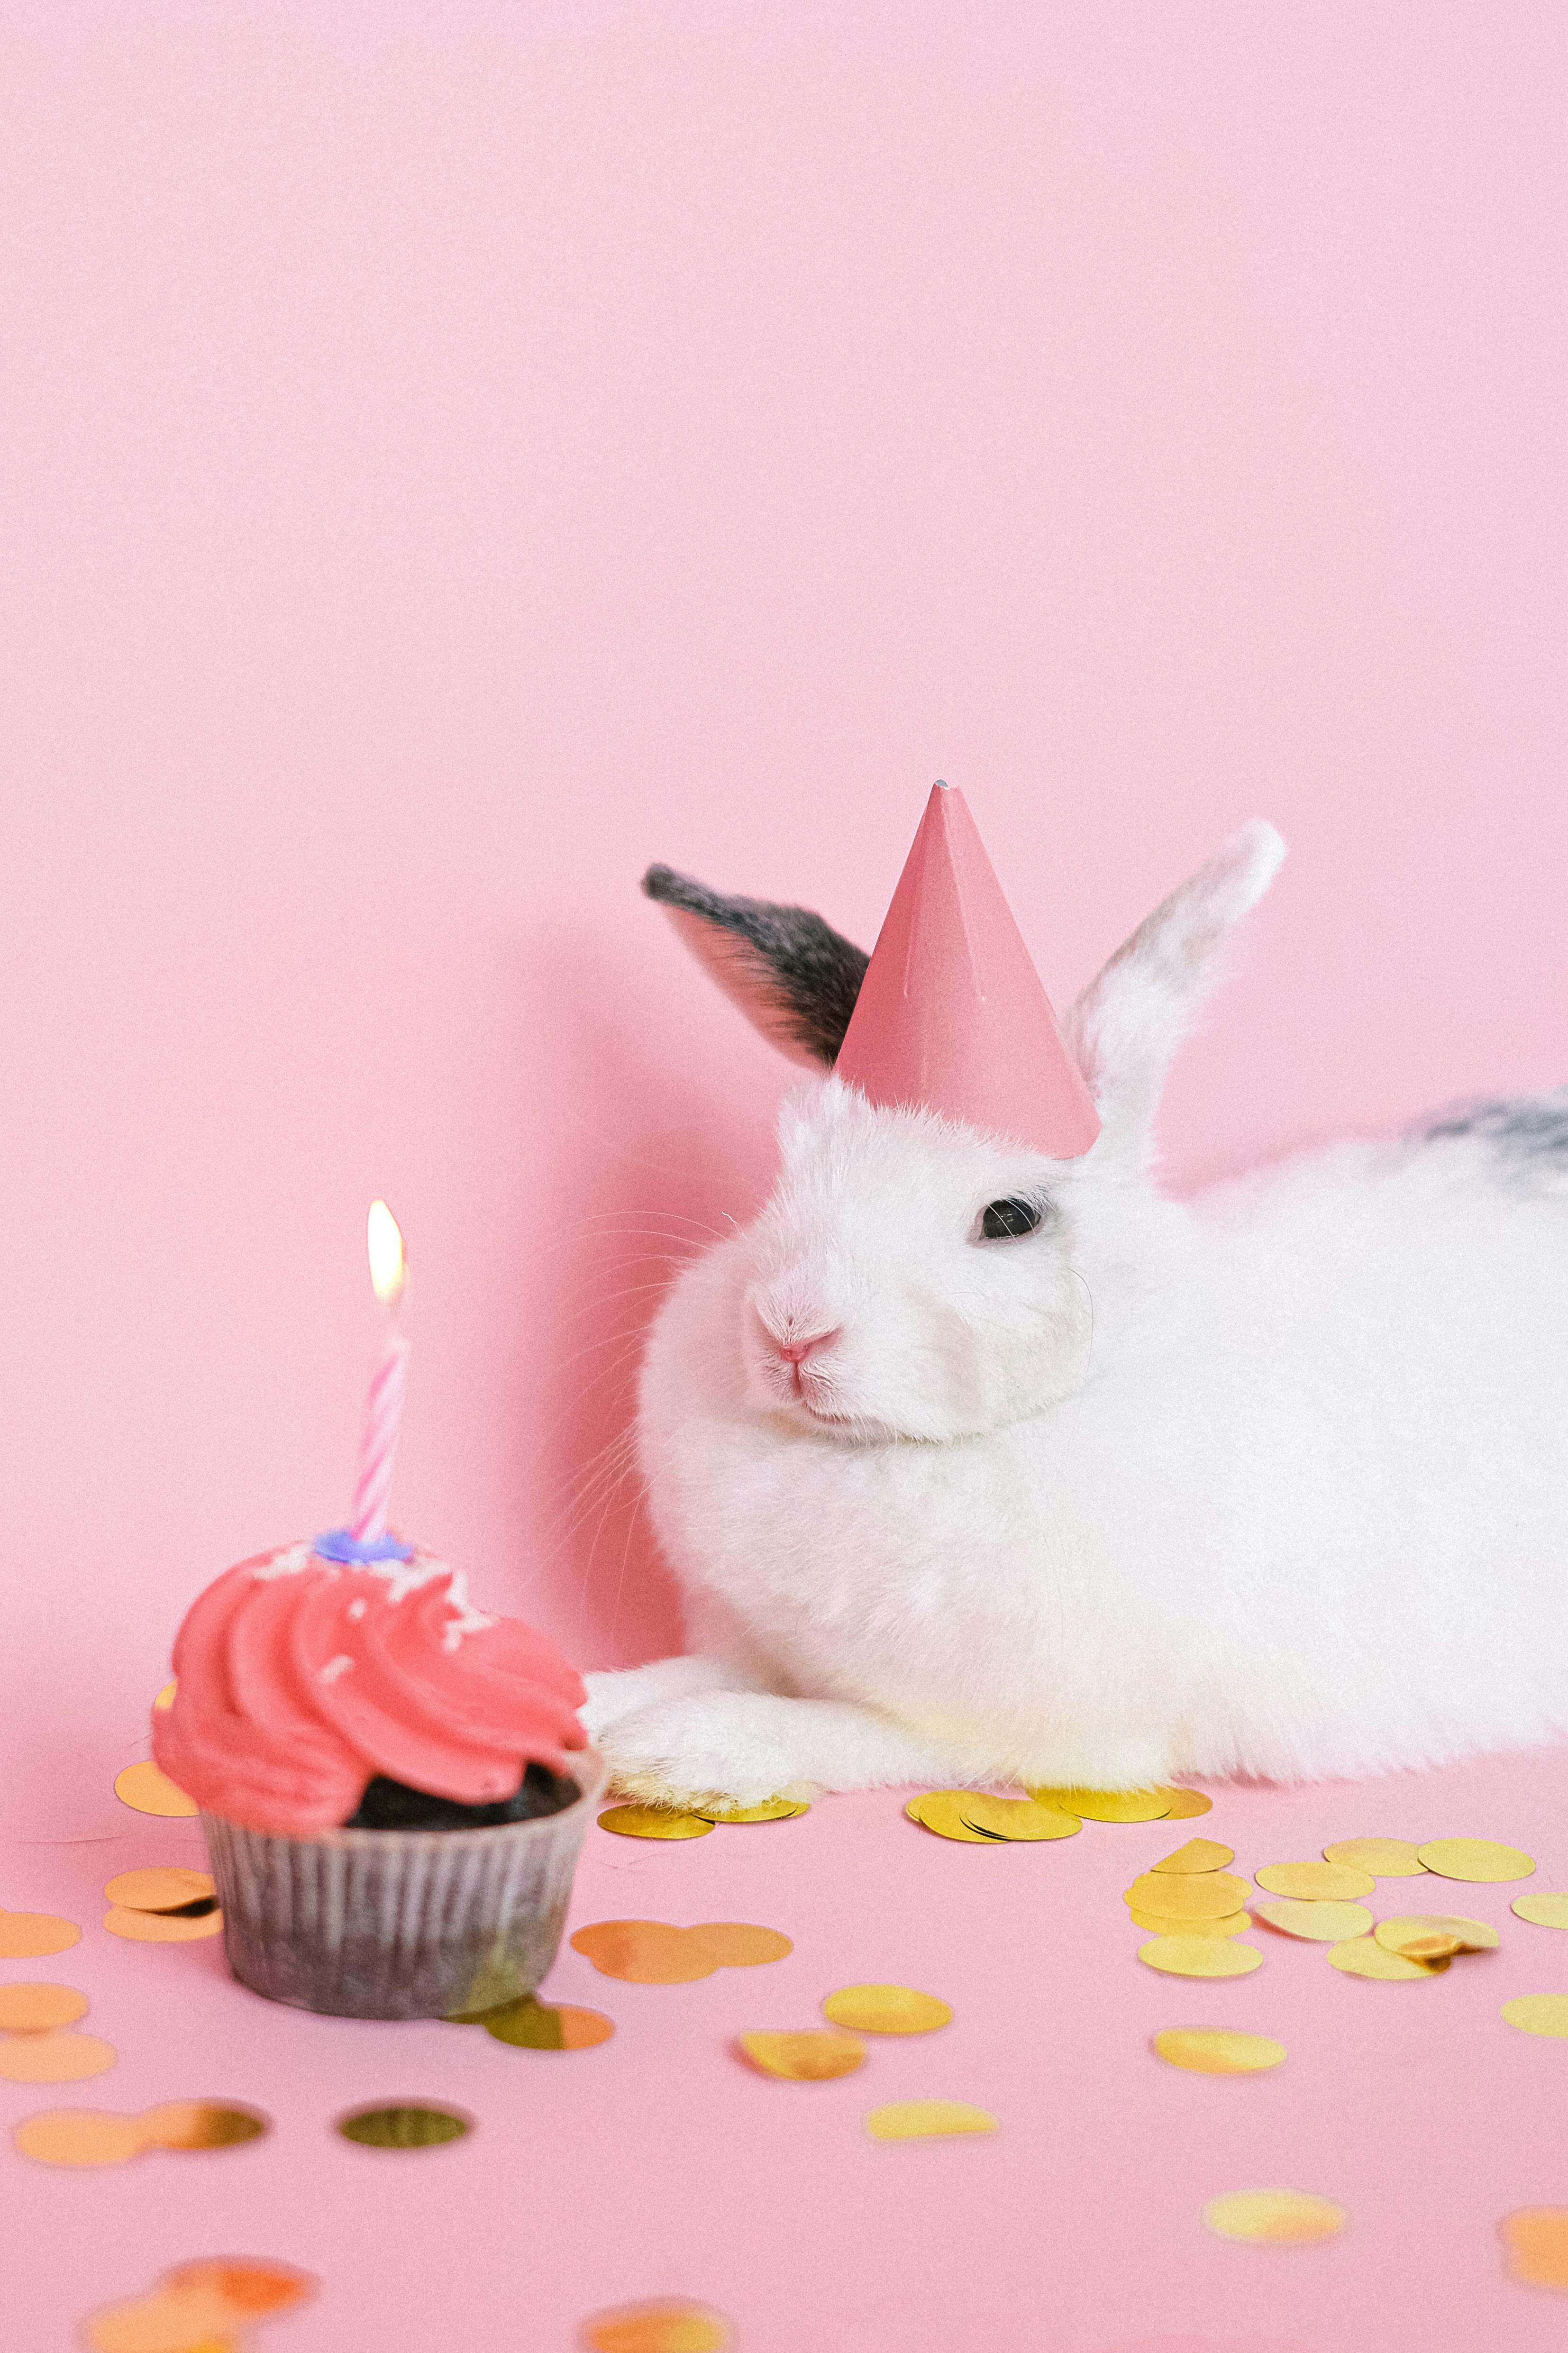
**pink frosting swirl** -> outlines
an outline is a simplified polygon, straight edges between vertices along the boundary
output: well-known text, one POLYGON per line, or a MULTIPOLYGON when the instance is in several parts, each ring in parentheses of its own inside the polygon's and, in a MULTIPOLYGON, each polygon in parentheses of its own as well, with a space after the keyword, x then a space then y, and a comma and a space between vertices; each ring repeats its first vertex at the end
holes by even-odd
POLYGON ((407 1560, 344 1567, 324 1559, 304 1544, 241 1562, 213 1581, 186 1613, 173 1651, 177 1690, 170 1708, 153 1714, 155 1761, 203 1809, 261 1830, 305 1834, 342 1822, 355 1810, 366 1781, 376 1773, 460 1803, 493 1802, 511 1796, 529 1760, 566 1772, 566 1751, 586 1745, 575 1711, 585 1695, 581 1679, 547 1638, 512 1619, 489 1617, 469 1606, 461 1577, 423 1551, 407 1560))

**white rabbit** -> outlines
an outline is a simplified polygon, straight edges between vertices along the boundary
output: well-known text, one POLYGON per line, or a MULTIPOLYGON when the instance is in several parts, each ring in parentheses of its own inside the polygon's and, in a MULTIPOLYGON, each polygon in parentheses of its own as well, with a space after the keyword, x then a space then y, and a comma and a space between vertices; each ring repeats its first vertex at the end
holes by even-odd
MULTIPOLYGON (((1270 827, 1251 825, 1153 913, 1085 992, 1064 1027, 1104 1124, 1082 1157, 1055 1161, 918 1110, 876 1108, 834 1076, 806 1086, 784 1107, 778 1187, 755 1224, 685 1270, 658 1314, 641 1380, 639 1453, 661 1545, 684 1589, 693 1655, 591 1678, 585 1719, 624 1790, 655 1801, 756 1801, 788 1788, 995 1780, 1130 1788, 1187 1775, 1297 1778, 1363 1774, 1544 1741, 1568 1727, 1568 1091, 1470 1109, 1405 1142, 1348 1143, 1177 1205, 1152 1183, 1150 1125, 1167 1061, 1213 979, 1224 937, 1267 888, 1284 849, 1270 827)), ((775 1036, 830 1061, 866 960, 815 917, 716 896, 656 868, 645 886, 736 958, 724 983, 775 1036)))

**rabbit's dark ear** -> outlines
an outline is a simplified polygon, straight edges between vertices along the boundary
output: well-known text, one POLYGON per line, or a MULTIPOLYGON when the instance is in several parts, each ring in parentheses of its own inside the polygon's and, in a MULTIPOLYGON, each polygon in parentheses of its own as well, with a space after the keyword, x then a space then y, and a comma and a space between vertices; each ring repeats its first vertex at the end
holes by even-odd
POLYGON ((832 1065, 841 1046, 868 961, 867 955, 830 928, 820 916, 805 909, 721 894, 660 864, 649 868, 641 884, 646 894, 664 906, 683 939, 723 991, 763 1035, 795 1060, 811 1066, 832 1065))

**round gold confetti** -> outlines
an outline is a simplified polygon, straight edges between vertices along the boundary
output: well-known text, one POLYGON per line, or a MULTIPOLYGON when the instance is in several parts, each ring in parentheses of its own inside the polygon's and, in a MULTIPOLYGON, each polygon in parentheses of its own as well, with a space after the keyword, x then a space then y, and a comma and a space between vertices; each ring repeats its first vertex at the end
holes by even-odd
POLYGON ((1358 1938, 1371 1930, 1373 1915, 1362 1905, 1352 1903, 1305 1901, 1276 1896, 1253 1897, 1250 1906, 1253 1915, 1279 1932, 1301 1939, 1333 1943, 1358 1938))
POLYGON ((1263 1866, 1254 1874, 1258 1884, 1275 1896, 1315 1902, 1352 1903, 1374 1891, 1374 1876, 1369 1870, 1326 1861, 1308 1861, 1263 1866))
POLYGON ((20 2153, 38 2162, 54 2166, 88 2168, 124 2163, 139 2154, 143 2145, 141 2117, 89 2109, 45 2110, 23 2120, 15 2129, 14 2142, 20 2153))
POLYGON ((1501 2004, 1501 2015, 1506 2022, 1521 2031, 1538 2035, 1555 2038, 1568 2037, 1568 1995, 1549 1993, 1520 1996, 1501 2004))
POLYGON ((839 1989, 826 1997, 821 2006, 825 2015, 836 2025, 858 2033, 904 2035, 931 2031, 948 2023, 953 2014, 949 2005, 938 1997, 897 1984, 866 1983, 839 1989))
POLYGON ((1531 1923, 1561 1929, 1568 1929, 1568 1893, 1532 1893, 1514 1899, 1510 1908, 1515 1915, 1531 1923))
POLYGON ((1202 1791, 1180 1788, 1166 1788, 1163 1793, 1170 1798, 1172 1801, 1165 1815, 1159 1819, 1177 1820, 1197 1818, 1212 1810, 1213 1800, 1202 1791))
POLYGON ((17 2082, 51 2083, 81 2080, 104 2073, 115 2063, 117 2054, 112 2044, 94 2035, 60 2031, 17 2034, 0 2041, 0 2077, 17 2082))
POLYGON ((776 1798, 751 1807, 724 1809, 706 1808, 695 1810, 699 1818, 718 1825, 740 1825, 763 1823, 799 1817, 811 1810, 806 1802, 776 1798))
POLYGON ((857 2035, 830 2028, 796 2031, 751 2031, 741 2033, 736 2040, 744 2056, 758 2071, 780 2079, 797 2081, 830 2080, 856 2071, 865 2063, 865 2046, 857 2035))
POLYGON ((173 1706, 177 1686, 176 1679, 172 1679, 163 1686, 155 1696, 152 1705, 153 1712, 165 1712, 173 1706))
POLYGON ((1215 2074, 1252 2073, 1270 2070, 1283 2063, 1288 2054, 1283 2043, 1263 2035, 1206 2028, 1173 2028, 1160 2031, 1152 2037, 1152 2047, 1166 2063, 1190 2071, 1215 2074))
POLYGON ((1422 1875, 1426 1867, 1420 1861, 1415 1843, 1395 1839, 1368 1837, 1340 1841, 1323 1848, 1324 1860, 1345 1864, 1372 1873, 1376 1878, 1422 1875))
POLYGON ((1125 1792, 1102 1791, 1084 1788, 1031 1788, 1027 1794, 1037 1803, 1055 1810, 1101 1822, 1133 1823, 1168 1818, 1172 1813, 1179 1793, 1168 1788, 1125 1792))
POLYGON ((1042 1805, 1031 1799, 1009 1799, 984 1793, 965 1793, 961 1813, 966 1828, 985 1831, 1010 1841, 1037 1842, 1060 1840, 1078 1834, 1082 1826, 1079 1816, 1042 1805))
POLYGON ((610 2039, 616 2031, 613 2021, 601 2012, 578 2006, 542 2004, 531 1995, 486 2015, 481 2021, 492 2037, 512 2046, 530 2049, 572 2051, 594 2047, 610 2039))
POLYGON ((1224 1870, 1235 1860, 1234 1850, 1218 1842, 1196 1837, 1188 1840, 1181 1848, 1151 1867, 1153 1874, 1180 1876, 1209 1873, 1224 1870))
POLYGON ((727 2353, 734 2340, 730 2322, 714 2309, 682 2298, 659 2298, 607 2310, 591 2316, 583 2326, 583 2343, 593 2353, 727 2353))
POLYGON ((921 2137, 988 2133, 998 2129, 998 2119, 988 2111, 970 2104, 948 2100, 913 2100, 883 2104, 868 2111, 864 2121, 867 2131, 879 2140, 899 2140, 921 2137))
POLYGON ((1298 2189, 1272 2189, 1237 2191, 1210 2200, 1204 2209, 1204 2221, 1214 2232, 1228 2239, 1262 2244, 1305 2245, 1321 2242, 1343 2231, 1349 2219, 1345 2210, 1329 2199, 1298 2189))
POLYGON ((1555 2289, 1568 2288, 1568 2206, 1521 2208, 1502 2218, 1498 2227, 1508 2253, 1510 2276, 1527 2284, 1555 2289))
POLYGON ((149 1866, 121 1872, 106 1883, 102 1892, 111 1905, 155 1913, 175 1913, 194 1904, 216 1900, 216 1884, 209 1873, 180 1866, 149 1866))
POLYGON ((0 1958, 38 1958, 69 1948, 79 1940, 81 1931, 76 1924, 60 1916, 44 1913, 0 1911, 0 1958))
POLYGON ((1133 1926, 1161 1936, 1173 1935, 1229 1937, 1245 1933, 1252 1926, 1249 1914, 1239 1912, 1211 1919, 1185 1919, 1144 1910, 1141 1907, 1130 1907, 1129 1917, 1133 1926))
POLYGON ((1247 1883, 1232 1873, 1215 1873, 1183 1875, 1149 1873, 1141 1874, 1125 1892, 1123 1900, 1132 1906, 1162 1916, 1187 1920, 1233 1915, 1247 1905, 1252 1894, 1247 1883))
POLYGON ((1005 1842, 1001 1834, 974 1827, 963 1819, 967 1805, 980 1797, 978 1792, 933 1789, 909 1800, 905 1808, 906 1816, 936 1835, 956 1841, 992 1845, 1005 1842))
POLYGON ((636 1920, 593 1923, 574 1932, 570 1940, 573 1947, 586 1956, 600 1973, 625 1981, 641 1983, 689 1983, 711 1975, 719 1964, 712 1951, 684 1929, 667 1923, 636 1920))
POLYGON ((1372 1936, 1364 1936, 1333 1945, 1326 1955, 1331 1964, 1343 1973, 1378 1982, 1409 1982, 1440 1974, 1450 1966, 1447 1957, 1429 1961, 1414 1960, 1386 1949, 1372 1936))
POLYGON ((208 2258, 181 2265, 165 2274, 153 2293, 100 2308, 87 2324, 86 2341, 98 2353, 236 2353, 237 2334, 255 2320, 309 2296, 315 2284, 311 2275, 284 2265, 237 2258, 208 2258))
POLYGON ((697 1924, 685 1931, 685 1936, 710 1956, 717 1967, 745 1968, 772 1963, 786 1957, 794 1948, 792 1940, 781 1932, 747 1923, 719 1922, 697 1924))
POLYGON ((102 1916, 102 1926, 110 1933, 131 1941, 162 1942, 195 1941, 222 1934, 224 1923, 221 1910, 216 1909, 191 1916, 179 1913, 162 1913, 113 1905, 102 1916))
POLYGON ((1427 1841, 1417 1849, 1418 1858, 1427 1871, 1447 1879, 1472 1883, 1489 1883, 1505 1882, 1531 1875, 1535 1868, 1534 1860, 1521 1850, 1490 1840, 1455 1838, 1427 1841))
POLYGON ((458 2111, 426 2104, 407 2103, 373 2106, 351 2112, 337 2120, 336 2129, 344 2137, 364 2147, 386 2150, 421 2149, 444 2145, 465 2136, 471 2129, 471 2120, 458 2111))
POLYGON ((627 1804, 610 1808, 597 1817, 599 1826, 618 1835, 638 1838, 679 1841, 706 1836, 714 1827, 713 1822, 692 1813, 627 1804))
POLYGON ((1167 1973, 1194 1978, 1227 1978, 1249 1973, 1261 1965, 1262 1954, 1251 1947, 1208 1935, 1161 1935, 1142 1946, 1137 1957, 1147 1966, 1167 1973))
POLYGON ((237 2146, 263 2136, 270 2129, 269 2120, 258 2111, 231 2105, 198 2100, 181 2100, 160 2104, 142 2113, 142 2147, 191 2152, 237 2146))
POLYGON ((124 1767, 113 1783, 116 1796, 130 1808, 142 1813, 169 1818, 195 1817, 199 1810, 195 1802, 149 1759, 124 1767))
POLYGON ((0 2033, 38 2033, 73 2025, 89 2008, 88 1997, 73 1988, 54 1982, 19 1983, 0 1986, 0 2033))
POLYGON ((1373 1932, 1375 1941, 1389 1951, 1410 1958, 1434 1960, 1458 1953, 1497 1949, 1500 1941, 1497 1930, 1485 1923, 1454 1915, 1420 1915, 1397 1916, 1379 1922, 1373 1932))

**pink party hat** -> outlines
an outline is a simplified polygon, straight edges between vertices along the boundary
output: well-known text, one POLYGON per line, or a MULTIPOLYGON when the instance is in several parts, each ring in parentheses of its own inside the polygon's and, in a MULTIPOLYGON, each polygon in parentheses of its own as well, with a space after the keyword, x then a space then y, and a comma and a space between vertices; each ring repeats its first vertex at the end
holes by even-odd
POLYGON ((935 785, 868 965, 835 1066, 837 1073, 879 1105, 918 1105, 984 1130, 1009 1135, 1055 1158, 1074 1158, 1089 1149, 1100 1124, 1087 1087, 1062 1039, 1056 1018, 960 791, 935 785))

